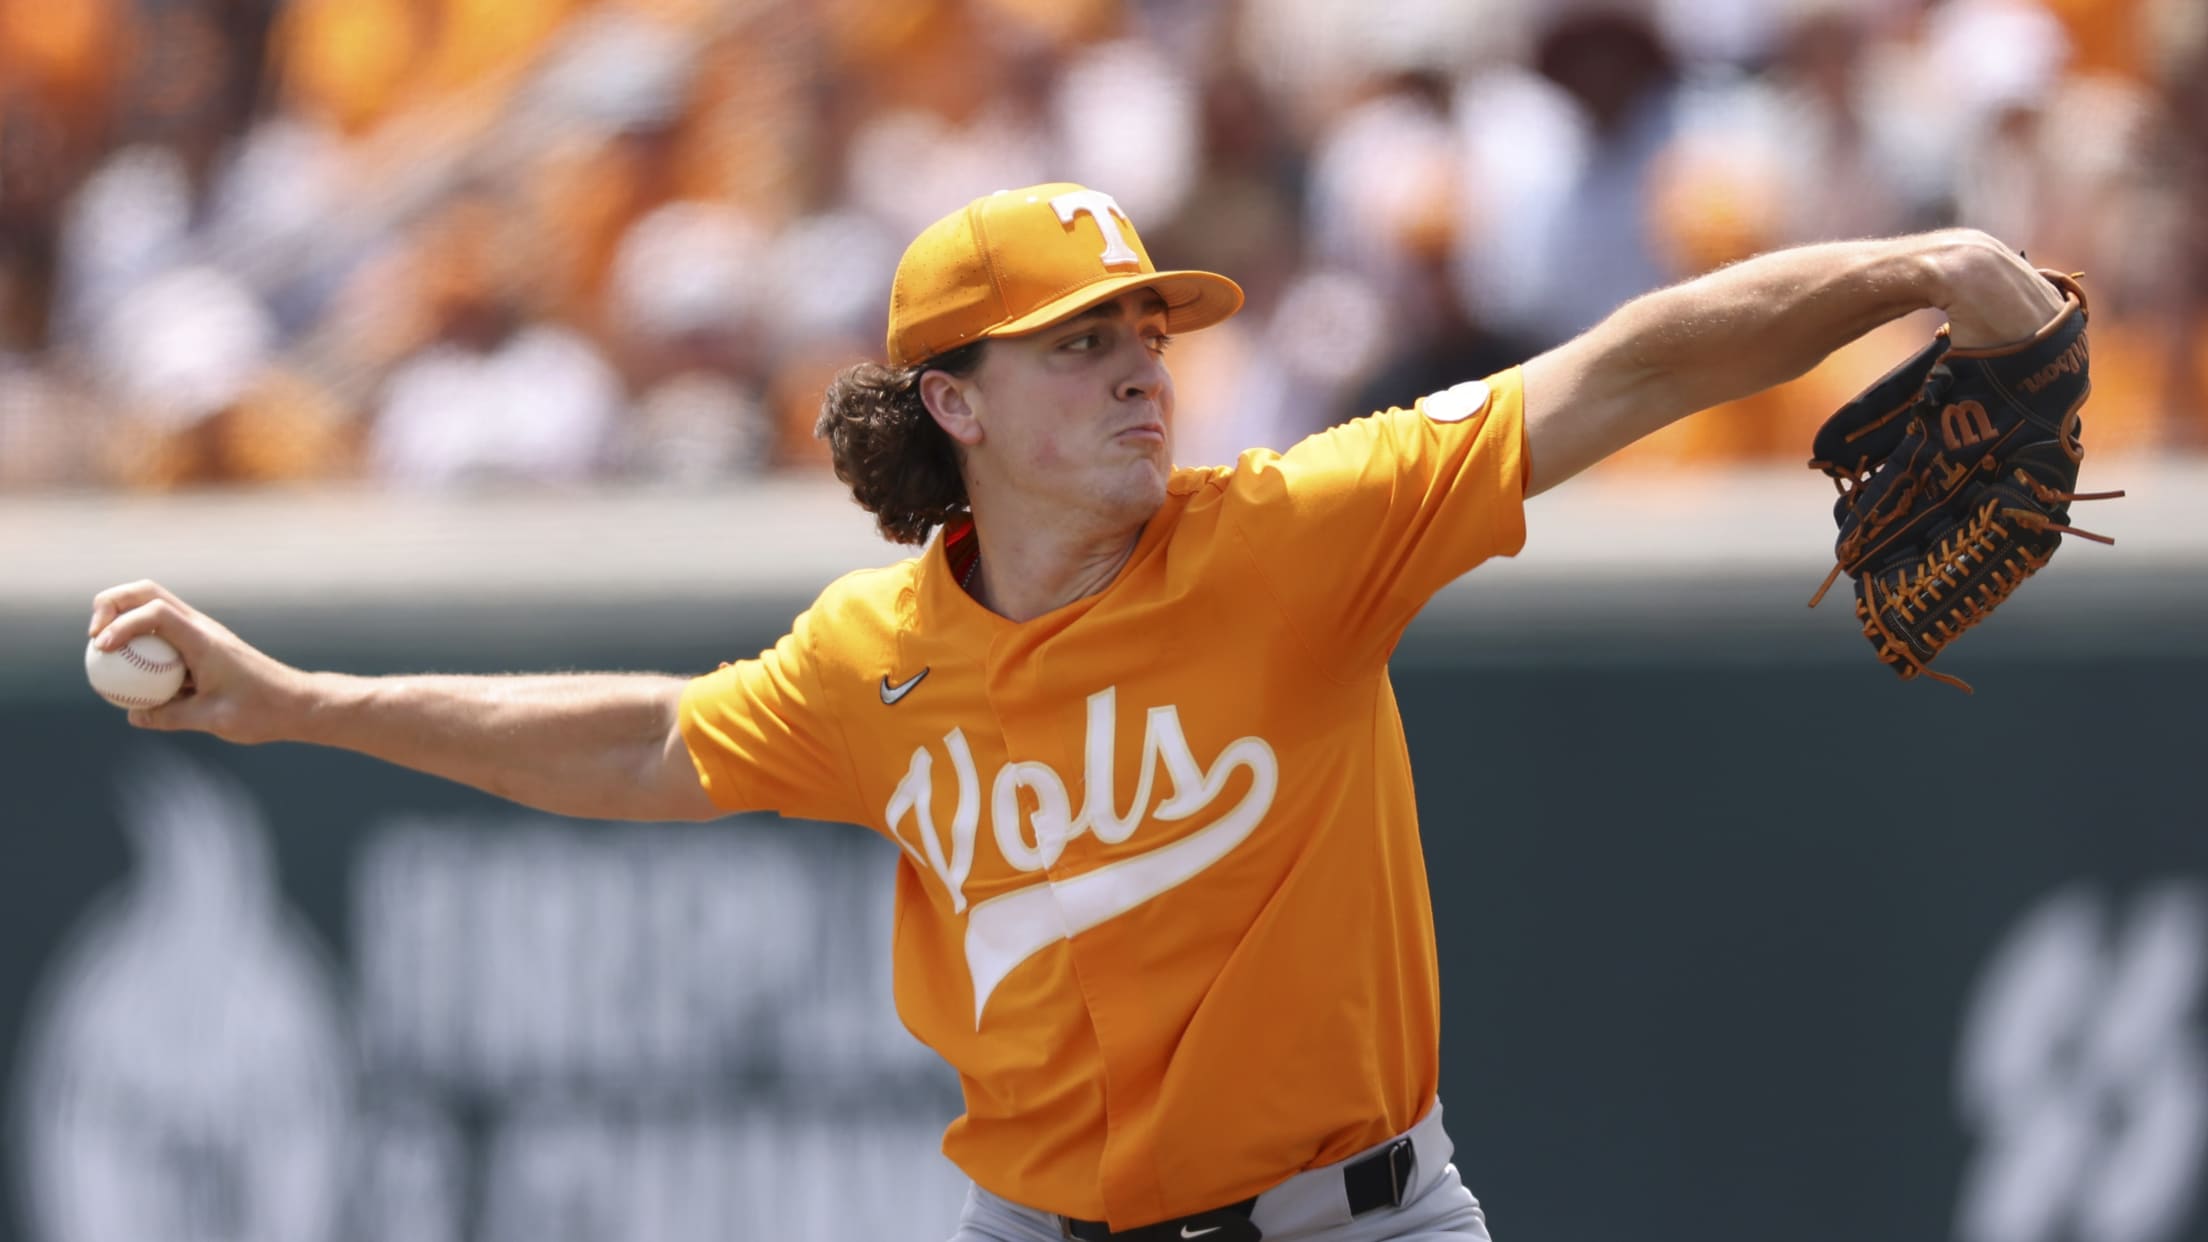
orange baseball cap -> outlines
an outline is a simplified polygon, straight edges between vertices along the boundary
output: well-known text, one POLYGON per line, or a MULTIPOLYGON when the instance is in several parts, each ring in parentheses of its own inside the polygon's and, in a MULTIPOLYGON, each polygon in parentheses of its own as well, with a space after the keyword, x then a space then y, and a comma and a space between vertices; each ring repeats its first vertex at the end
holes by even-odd
POLYGON ((1153 288, 1168 304, 1168 330, 1178 333, 1210 326, 1234 314, 1243 305, 1244 293, 1233 280, 1207 271, 1157 271, 1127 217, 1110 195, 1070 183, 1053 183, 985 195, 928 227, 906 250, 893 279, 887 345, 891 363, 904 367, 982 338, 1017 335, 1040 329, 1137 288, 1153 288))

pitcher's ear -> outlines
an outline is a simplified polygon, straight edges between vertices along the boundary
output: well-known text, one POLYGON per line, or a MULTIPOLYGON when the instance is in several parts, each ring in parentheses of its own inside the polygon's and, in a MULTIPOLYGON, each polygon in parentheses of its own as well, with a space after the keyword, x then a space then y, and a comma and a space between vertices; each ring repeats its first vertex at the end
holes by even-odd
POLYGON ((919 378, 919 392, 927 412, 954 442, 968 446, 979 443, 982 435, 971 394, 972 381, 955 376, 940 370, 928 370, 919 378))

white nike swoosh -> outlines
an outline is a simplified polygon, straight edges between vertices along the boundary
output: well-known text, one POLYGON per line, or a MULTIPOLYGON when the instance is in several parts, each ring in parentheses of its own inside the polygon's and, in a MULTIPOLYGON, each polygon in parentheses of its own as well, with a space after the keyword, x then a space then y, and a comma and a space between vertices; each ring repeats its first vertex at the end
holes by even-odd
POLYGON ((1184 1225, 1180 1231, 1180 1238, 1185 1239, 1191 1239, 1217 1232, 1222 1228, 1218 1226, 1192 1231, 1184 1225))
POLYGON ((925 666, 921 671, 905 681, 893 686, 886 674, 882 678, 880 689, 881 702, 885 705, 894 705, 909 693, 931 670, 925 666))
POLYGON ((1224 750, 1214 764, 1215 779, 1223 779, 1225 764, 1248 767, 1254 779, 1241 801, 1209 826, 1173 842, 1062 881, 1045 881, 977 903, 969 912, 965 948, 975 993, 975 1021, 977 1031, 987 1002, 997 985, 1019 964, 1056 941, 1070 938, 1132 909, 1195 877, 1243 842, 1271 807, 1277 783, 1277 763, 1263 740, 1246 737, 1224 750))

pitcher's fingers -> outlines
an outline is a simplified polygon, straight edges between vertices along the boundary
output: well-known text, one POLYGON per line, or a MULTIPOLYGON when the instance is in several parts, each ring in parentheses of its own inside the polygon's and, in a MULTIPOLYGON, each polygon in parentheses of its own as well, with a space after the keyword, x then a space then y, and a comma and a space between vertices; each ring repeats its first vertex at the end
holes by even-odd
POLYGON ((182 603, 171 592, 154 581, 141 579, 136 581, 111 587, 95 595, 88 635, 97 635, 119 615, 157 599, 165 599, 174 604, 182 603))
POLYGON ((128 713, 129 722, 135 727, 156 731, 194 731, 211 732, 215 722, 225 710, 224 705, 197 692, 188 676, 185 687, 165 703, 149 708, 136 708, 128 713))
POLYGON ((103 650, 117 650, 139 635, 158 632, 186 655, 188 665, 197 646, 197 635, 182 609, 169 598, 154 598, 121 613, 96 633, 95 642, 103 650))

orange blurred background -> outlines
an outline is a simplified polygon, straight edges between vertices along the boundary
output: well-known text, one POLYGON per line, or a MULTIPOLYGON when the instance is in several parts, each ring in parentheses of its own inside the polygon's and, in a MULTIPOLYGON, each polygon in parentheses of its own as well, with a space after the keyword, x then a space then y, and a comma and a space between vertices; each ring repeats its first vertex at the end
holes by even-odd
MULTIPOLYGON (((2086 272, 2098 355, 2087 440, 2099 454, 2199 454, 2208 428, 2208 9, 2195 0, 1771 0, 1343 5, 1322 0, 151 0, 0 1, 0 491, 358 485, 399 489, 624 485, 715 489, 825 465, 810 428, 827 376, 879 351, 889 276, 906 239, 975 193, 1055 178, 1082 180, 1117 196, 1161 263, 1225 270, 1252 295, 1244 315, 1176 347, 1183 460, 1221 461, 1512 363, 1572 334, 1633 294, 1781 244, 1963 224, 1989 229, 2046 264, 2086 272)), ((1873 333, 1798 382, 1676 426, 1606 463, 1600 475, 1749 462, 1798 463, 1824 414, 1923 338, 1916 318, 1873 333)))

